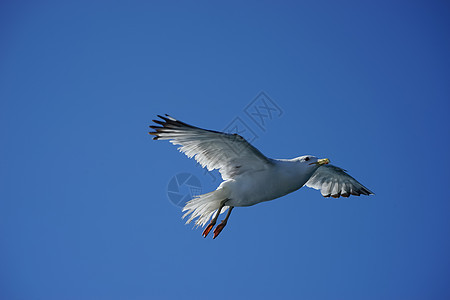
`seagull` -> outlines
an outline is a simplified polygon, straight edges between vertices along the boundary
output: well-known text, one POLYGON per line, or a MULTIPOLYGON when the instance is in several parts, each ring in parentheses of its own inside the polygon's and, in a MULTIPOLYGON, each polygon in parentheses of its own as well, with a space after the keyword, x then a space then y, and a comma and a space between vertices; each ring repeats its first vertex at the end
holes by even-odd
POLYGON ((169 140, 172 144, 181 146, 177 150, 186 154, 189 158, 193 158, 203 167, 210 171, 218 168, 223 181, 215 191, 200 195, 187 202, 182 211, 186 212, 182 218, 188 217, 186 224, 196 219, 195 224, 203 227, 211 220, 201 235, 206 238, 215 225, 220 214, 228 210, 226 217, 215 227, 213 239, 217 237, 226 225, 234 207, 244 207, 267 201, 273 200, 293 192, 305 186, 319 190, 324 197, 335 197, 333 198, 375 194, 351 176, 344 169, 331 165, 328 158, 319 159, 312 155, 305 155, 291 159, 272 159, 265 156, 256 148, 239 135, 204 129, 187 124, 166 114, 165 116, 157 115, 162 120, 152 120, 160 126, 148 126, 155 130, 149 133, 156 140, 169 140))

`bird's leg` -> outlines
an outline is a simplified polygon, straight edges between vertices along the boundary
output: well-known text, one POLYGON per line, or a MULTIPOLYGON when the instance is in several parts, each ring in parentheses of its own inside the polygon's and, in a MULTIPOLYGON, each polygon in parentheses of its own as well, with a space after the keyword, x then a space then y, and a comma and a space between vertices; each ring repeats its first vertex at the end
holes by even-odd
POLYGON ((215 239, 220 233, 226 225, 229 217, 233 208, 235 207, 231 206, 230 207, 224 220, 215 228, 214 233, 213 239, 215 239))
POLYGON ((216 223, 222 209, 225 205, 225 200, 220 206, 215 215, 211 221, 205 229, 202 234, 205 238, 206 238, 209 233, 216 223))

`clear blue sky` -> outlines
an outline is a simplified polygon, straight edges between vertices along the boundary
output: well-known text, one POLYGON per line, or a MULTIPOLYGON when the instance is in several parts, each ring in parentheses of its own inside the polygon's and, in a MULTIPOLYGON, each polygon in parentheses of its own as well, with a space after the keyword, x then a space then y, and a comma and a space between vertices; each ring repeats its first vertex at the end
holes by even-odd
POLYGON ((450 65, 449 5, 442 1, 307 1, 185 2, 157 1, 74 1, 70 4, 59 1, 2 1, 0 13, 0 299, 276 299, 450 299, 450 255, 449 139, 450 65), (326 199, 317 191, 306 188, 274 201, 234 210, 227 227, 216 240, 201 238, 201 232, 182 222, 180 209, 168 200, 167 187, 174 175, 185 172, 195 175, 205 193, 218 187, 219 179, 204 172, 167 142, 154 142, 147 133, 151 120, 164 112, 198 126, 222 131, 238 117, 256 134, 254 145, 271 158, 292 158, 306 153, 329 158, 333 163, 344 168, 374 192, 376 196, 326 199), (282 111, 262 128, 256 126, 244 111, 261 90, 267 93, 282 111))

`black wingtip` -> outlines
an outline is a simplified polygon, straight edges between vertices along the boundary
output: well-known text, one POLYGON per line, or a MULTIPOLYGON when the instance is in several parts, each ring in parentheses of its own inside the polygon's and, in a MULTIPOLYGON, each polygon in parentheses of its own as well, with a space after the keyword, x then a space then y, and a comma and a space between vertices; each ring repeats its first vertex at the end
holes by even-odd
POLYGON ((165 126, 164 125, 168 122, 164 122, 159 120, 153 120, 153 122, 157 124, 165 126))
POLYGON ((149 132, 148 131, 149 135, 154 135, 153 140, 157 140, 159 137, 157 132, 149 132))
POLYGON ((157 115, 158 117, 162 119, 166 122, 174 122, 174 118, 173 118, 167 114, 164 115, 166 116, 157 115))
POLYGON ((371 195, 375 195, 373 192, 368 189, 364 187, 363 191, 364 193, 364 195, 370 196, 371 195))

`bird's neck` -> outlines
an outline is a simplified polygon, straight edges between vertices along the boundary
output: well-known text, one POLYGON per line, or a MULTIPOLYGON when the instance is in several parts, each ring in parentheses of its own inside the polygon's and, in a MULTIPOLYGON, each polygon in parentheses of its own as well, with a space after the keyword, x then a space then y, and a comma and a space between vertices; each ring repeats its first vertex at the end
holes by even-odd
POLYGON ((302 187, 309 179, 316 170, 318 168, 307 167, 294 161, 284 160, 278 160, 277 163, 278 173, 277 171, 278 176, 277 180, 281 185, 285 186, 291 190, 294 191, 302 187))

